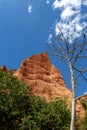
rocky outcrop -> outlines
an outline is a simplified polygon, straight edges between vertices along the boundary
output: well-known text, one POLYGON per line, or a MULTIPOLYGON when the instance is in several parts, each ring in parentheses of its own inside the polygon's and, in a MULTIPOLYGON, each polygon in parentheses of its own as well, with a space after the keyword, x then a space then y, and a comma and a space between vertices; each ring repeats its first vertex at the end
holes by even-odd
POLYGON ((3 72, 7 72, 8 71, 6 67, 7 66, 0 66, 0 68, 3 72))
MULTIPOLYGON (((27 84, 28 85, 29 85, 33 93, 39 96, 44 97, 45 97, 47 101, 50 101, 54 99, 59 98, 66 99, 68 104, 70 104, 71 100, 71 97, 72 95, 70 90, 68 90, 65 84, 62 76, 59 70, 53 65, 48 57, 49 56, 45 53, 42 54, 34 55, 29 58, 24 59, 24 60, 21 64, 19 69, 13 74, 17 76, 19 80, 21 80, 27 84)), ((79 100, 77 100, 77 102, 78 106, 76 107, 77 109, 78 114, 83 115, 84 111, 82 106, 79 100)))
POLYGON ((82 96, 78 98, 81 100, 87 100, 87 93, 82 96))
POLYGON ((55 68, 49 59, 46 53, 44 53, 42 54, 34 55, 29 58, 26 59, 22 62, 20 67, 18 71, 15 72, 15 75, 19 77, 18 78, 26 83, 30 86, 32 91, 37 95, 45 97, 47 101, 49 101, 55 98, 61 98, 59 97, 67 99, 70 101, 71 99, 71 92, 67 89, 62 76, 60 72, 55 68))

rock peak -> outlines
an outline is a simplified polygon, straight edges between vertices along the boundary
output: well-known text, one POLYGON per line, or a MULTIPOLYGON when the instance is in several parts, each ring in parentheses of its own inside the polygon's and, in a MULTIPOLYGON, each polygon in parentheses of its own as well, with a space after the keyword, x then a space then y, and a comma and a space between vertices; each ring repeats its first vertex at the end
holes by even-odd
POLYGON ((19 79, 23 81, 28 84, 31 88, 32 91, 37 95, 45 97, 47 100, 51 100, 53 99, 62 97, 65 98, 65 97, 68 98, 69 94, 71 98, 71 92, 67 89, 62 76, 59 70, 53 65, 48 57, 48 54, 47 53, 43 53, 41 54, 33 55, 29 58, 24 59, 24 60, 21 64, 19 70, 15 72, 15 75, 17 75, 19 79))
MULTIPOLYGON (((44 97, 45 97, 46 100, 49 101, 56 99, 66 99, 69 105, 71 103, 71 99, 72 95, 71 91, 67 89, 62 76, 59 70, 53 65, 48 57, 48 54, 46 53, 41 53, 43 54, 34 55, 29 58, 24 59, 20 66, 20 68, 13 74, 17 76, 19 80, 21 80, 27 84, 31 89, 33 93, 39 96, 44 97)), ((78 115, 80 115, 82 116, 84 112, 84 109, 83 109, 81 104, 79 100, 77 102, 77 109, 76 107, 78 115)))
POLYGON ((38 55, 33 55, 27 59, 34 60, 40 61, 44 63, 48 62, 51 63, 50 59, 48 57, 48 53, 44 52, 46 53, 36 54, 38 55))

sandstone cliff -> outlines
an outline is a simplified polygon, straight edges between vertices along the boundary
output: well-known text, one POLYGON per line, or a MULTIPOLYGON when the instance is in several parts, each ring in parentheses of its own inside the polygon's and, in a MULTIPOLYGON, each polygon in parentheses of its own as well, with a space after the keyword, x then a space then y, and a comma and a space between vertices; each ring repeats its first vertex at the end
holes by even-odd
POLYGON ((45 97, 48 101, 53 99, 56 98, 65 98, 69 100, 70 102, 71 98, 71 92, 67 89, 62 76, 60 72, 55 68, 49 59, 47 55, 48 54, 41 54, 37 55, 34 55, 29 58, 25 59, 21 64, 20 68, 15 72, 15 75, 19 77, 18 78, 26 83, 30 86, 32 91, 37 95, 45 97))
MULTIPOLYGON (((68 90, 65 84, 62 76, 59 70, 55 68, 55 67, 51 62, 46 53, 41 54, 35 55, 34 55, 29 58, 23 59, 25 60, 21 63, 20 68, 13 74, 17 76, 19 80, 21 80, 27 84, 28 85, 29 85, 33 93, 39 96, 44 97, 45 97, 47 101, 50 101, 54 99, 59 98, 59 99, 61 98, 66 99, 68 104, 72 103, 71 102, 71 99, 72 95, 70 90, 68 90)), ((81 116, 81 118, 84 114, 84 110, 79 100, 77 100, 77 104, 76 108, 77 114, 81 116)))

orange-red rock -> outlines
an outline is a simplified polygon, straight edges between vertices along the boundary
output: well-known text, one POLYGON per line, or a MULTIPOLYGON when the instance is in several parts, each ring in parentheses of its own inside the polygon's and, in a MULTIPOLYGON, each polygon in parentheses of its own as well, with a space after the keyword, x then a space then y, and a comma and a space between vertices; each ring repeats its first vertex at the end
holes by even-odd
POLYGON ((67 89, 62 76, 60 72, 56 69, 49 59, 47 54, 45 53, 42 54, 34 55, 29 58, 25 59, 22 63, 18 71, 15 72, 15 75, 19 77, 18 78, 28 84, 31 88, 33 92, 37 95, 45 97, 47 100, 51 100, 55 98, 65 98, 69 100, 71 100, 71 94, 70 90, 67 89))
POLYGON ((0 70, 1 68, 3 72, 7 72, 7 70, 6 66, 0 66, 0 70))
MULTIPOLYGON (((39 96, 44 97, 45 97, 47 101, 50 101, 57 98, 63 98, 67 100, 67 101, 69 105, 71 101, 71 97, 72 95, 70 90, 68 90, 65 84, 62 76, 59 70, 53 65, 48 57, 49 56, 45 53, 41 53, 43 54, 34 55, 29 58, 24 59, 24 60, 21 64, 19 69, 13 74, 17 76, 19 80, 21 80, 27 84, 28 85, 29 85, 33 93, 39 96)), ((84 113, 84 110, 79 100, 77 100, 77 104, 76 108, 79 115, 80 112, 81 117, 84 113)))

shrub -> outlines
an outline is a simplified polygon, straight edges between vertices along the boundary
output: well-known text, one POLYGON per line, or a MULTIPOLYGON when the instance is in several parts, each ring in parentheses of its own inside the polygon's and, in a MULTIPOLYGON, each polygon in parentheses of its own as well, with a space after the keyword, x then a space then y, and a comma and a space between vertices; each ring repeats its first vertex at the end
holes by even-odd
POLYGON ((2 72, 2 70, 0 70, 0 129, 3 130, 3 129, 5 130, 9 130, 13 129, 13 130, 17 129, 19 122, 21 122, 21 120, 24 116, 24 115, 29 113, 31 108, 31 95, 32 95, 30 91, 28 91, 27 86, 17 80, 17 77, 13 76, 12 75, 11 73, 7 72, 2 72))
POLYGON ((37 109, 35 113, 33 113, 33 119, 31 115, 26 116, 23 120, 21 124, 21 130, 69 130, 70 122, 70 112, 66 105, 65 101, 61 100, 57 100, 49 103, 44 103, 44 105, 42 105, 43 101, 41 103, 41 100, 39 101, 38 99, 38 102, 37 101, 35 105, 36 107, 40 109, 37 109), (39 107, 38 107, 38 103, 39 103, 39 105, 42 104, 40 105, 44 107, 39 107), (34 126, 33 128, 31 127, 34 126))
POLYGON ((69 109, 68 109, 65 101, 63 100, 56 100, 52 102, 46 103, 45 99, 38 97, 32 94, 32 92, 28 89, 26 85, 19 81, 18 81, 17 77, 13 76, 10 72, 2 72, 2 70, 0 70, 0 129, 3 130, 67 130, 69 129, 70 121, 70 113, 69 109))

